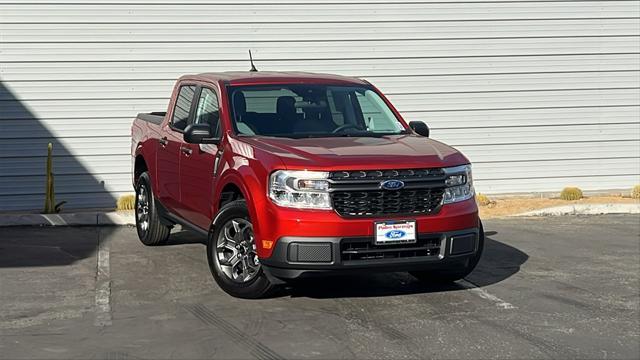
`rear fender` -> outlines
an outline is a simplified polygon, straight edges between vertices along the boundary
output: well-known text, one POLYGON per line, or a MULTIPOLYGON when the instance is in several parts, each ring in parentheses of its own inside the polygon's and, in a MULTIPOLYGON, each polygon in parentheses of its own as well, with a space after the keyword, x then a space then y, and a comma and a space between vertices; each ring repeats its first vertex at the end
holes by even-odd
POLYGON ((149 175, 151 179, 152 190, 153 194, 157 197, 156 189, 158 188, 157 178, 156 173, 156 157, 154 143, 153 139, 148 139, 144 141, 137 144, 135 150, 133 154, 132 163, 132 176, 134 187, 136 182, 135 175, 135 162, 138 157, 141 156, 145 162, 149 175))

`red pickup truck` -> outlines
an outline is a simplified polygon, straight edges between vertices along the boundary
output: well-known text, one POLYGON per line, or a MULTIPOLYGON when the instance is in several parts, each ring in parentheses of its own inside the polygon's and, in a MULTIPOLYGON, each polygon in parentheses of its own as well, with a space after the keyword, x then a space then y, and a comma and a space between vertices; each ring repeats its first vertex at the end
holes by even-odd
POLYGON ((173 226, 178 224, 206 236, 208 261, 213 277, 222 289, 235 297, 262 298, 287 281, 318 275, 381 271, 407 271, 420 280, 437 282, 458 280, 470 273, 479 261, 484 244, 484 235, 475 200, 470 161, 455 149, 429 138, 429 128, 422 122, 406 122, 383 94, 366 80, 333 75, 287 72, 226 72, 183 76, 177 82, 166 112, 139 114, 132 126, 133 181, 136 193, 136 225, 140 240, 147 245, 157 245, 167 241, 173 226))

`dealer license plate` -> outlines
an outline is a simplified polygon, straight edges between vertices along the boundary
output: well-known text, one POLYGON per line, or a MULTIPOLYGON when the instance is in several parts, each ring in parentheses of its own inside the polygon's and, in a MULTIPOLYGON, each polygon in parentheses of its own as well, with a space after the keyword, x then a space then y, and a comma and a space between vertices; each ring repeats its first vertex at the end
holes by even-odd
POLYGON ((392 221, 376 222, 374 231, 375 237, 375 245, 384 245, 408 243, 416 243, 416 222, 412 220, 407 220, 405 221, 392 221))

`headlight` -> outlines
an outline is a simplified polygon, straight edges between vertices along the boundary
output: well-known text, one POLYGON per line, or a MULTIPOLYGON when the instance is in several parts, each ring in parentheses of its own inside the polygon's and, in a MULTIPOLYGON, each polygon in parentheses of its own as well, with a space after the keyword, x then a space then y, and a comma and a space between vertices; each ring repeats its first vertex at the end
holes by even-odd
POLYGON ((447 176, 445 180, 445 184, 446 186, 443 198, 443 204, 448 204, 468 200, 474 196, 474 191, 472 177, 471 165, 464 165, 448 168, 444 168, 445 173, 447 176))
POLYGON ((271 174, 269 184, 269 196, 275 204, 285 207, 332 210, 328 189, 329 189, 328 172, 302 171, 291 171, 279 170, 271 174))

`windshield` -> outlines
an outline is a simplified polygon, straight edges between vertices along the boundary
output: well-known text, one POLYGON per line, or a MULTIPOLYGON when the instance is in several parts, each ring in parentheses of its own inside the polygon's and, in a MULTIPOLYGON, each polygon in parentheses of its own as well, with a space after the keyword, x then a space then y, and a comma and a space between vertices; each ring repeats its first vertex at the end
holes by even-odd
POLYGON ((378 94, 374 90, 364 87, 292 84, 279 85, 230 87, 229 92, 231 103, 233 124, 237 133, 243 135, 255 135, 285 137, 375 136, 407 133, 405 128, 378 94))

